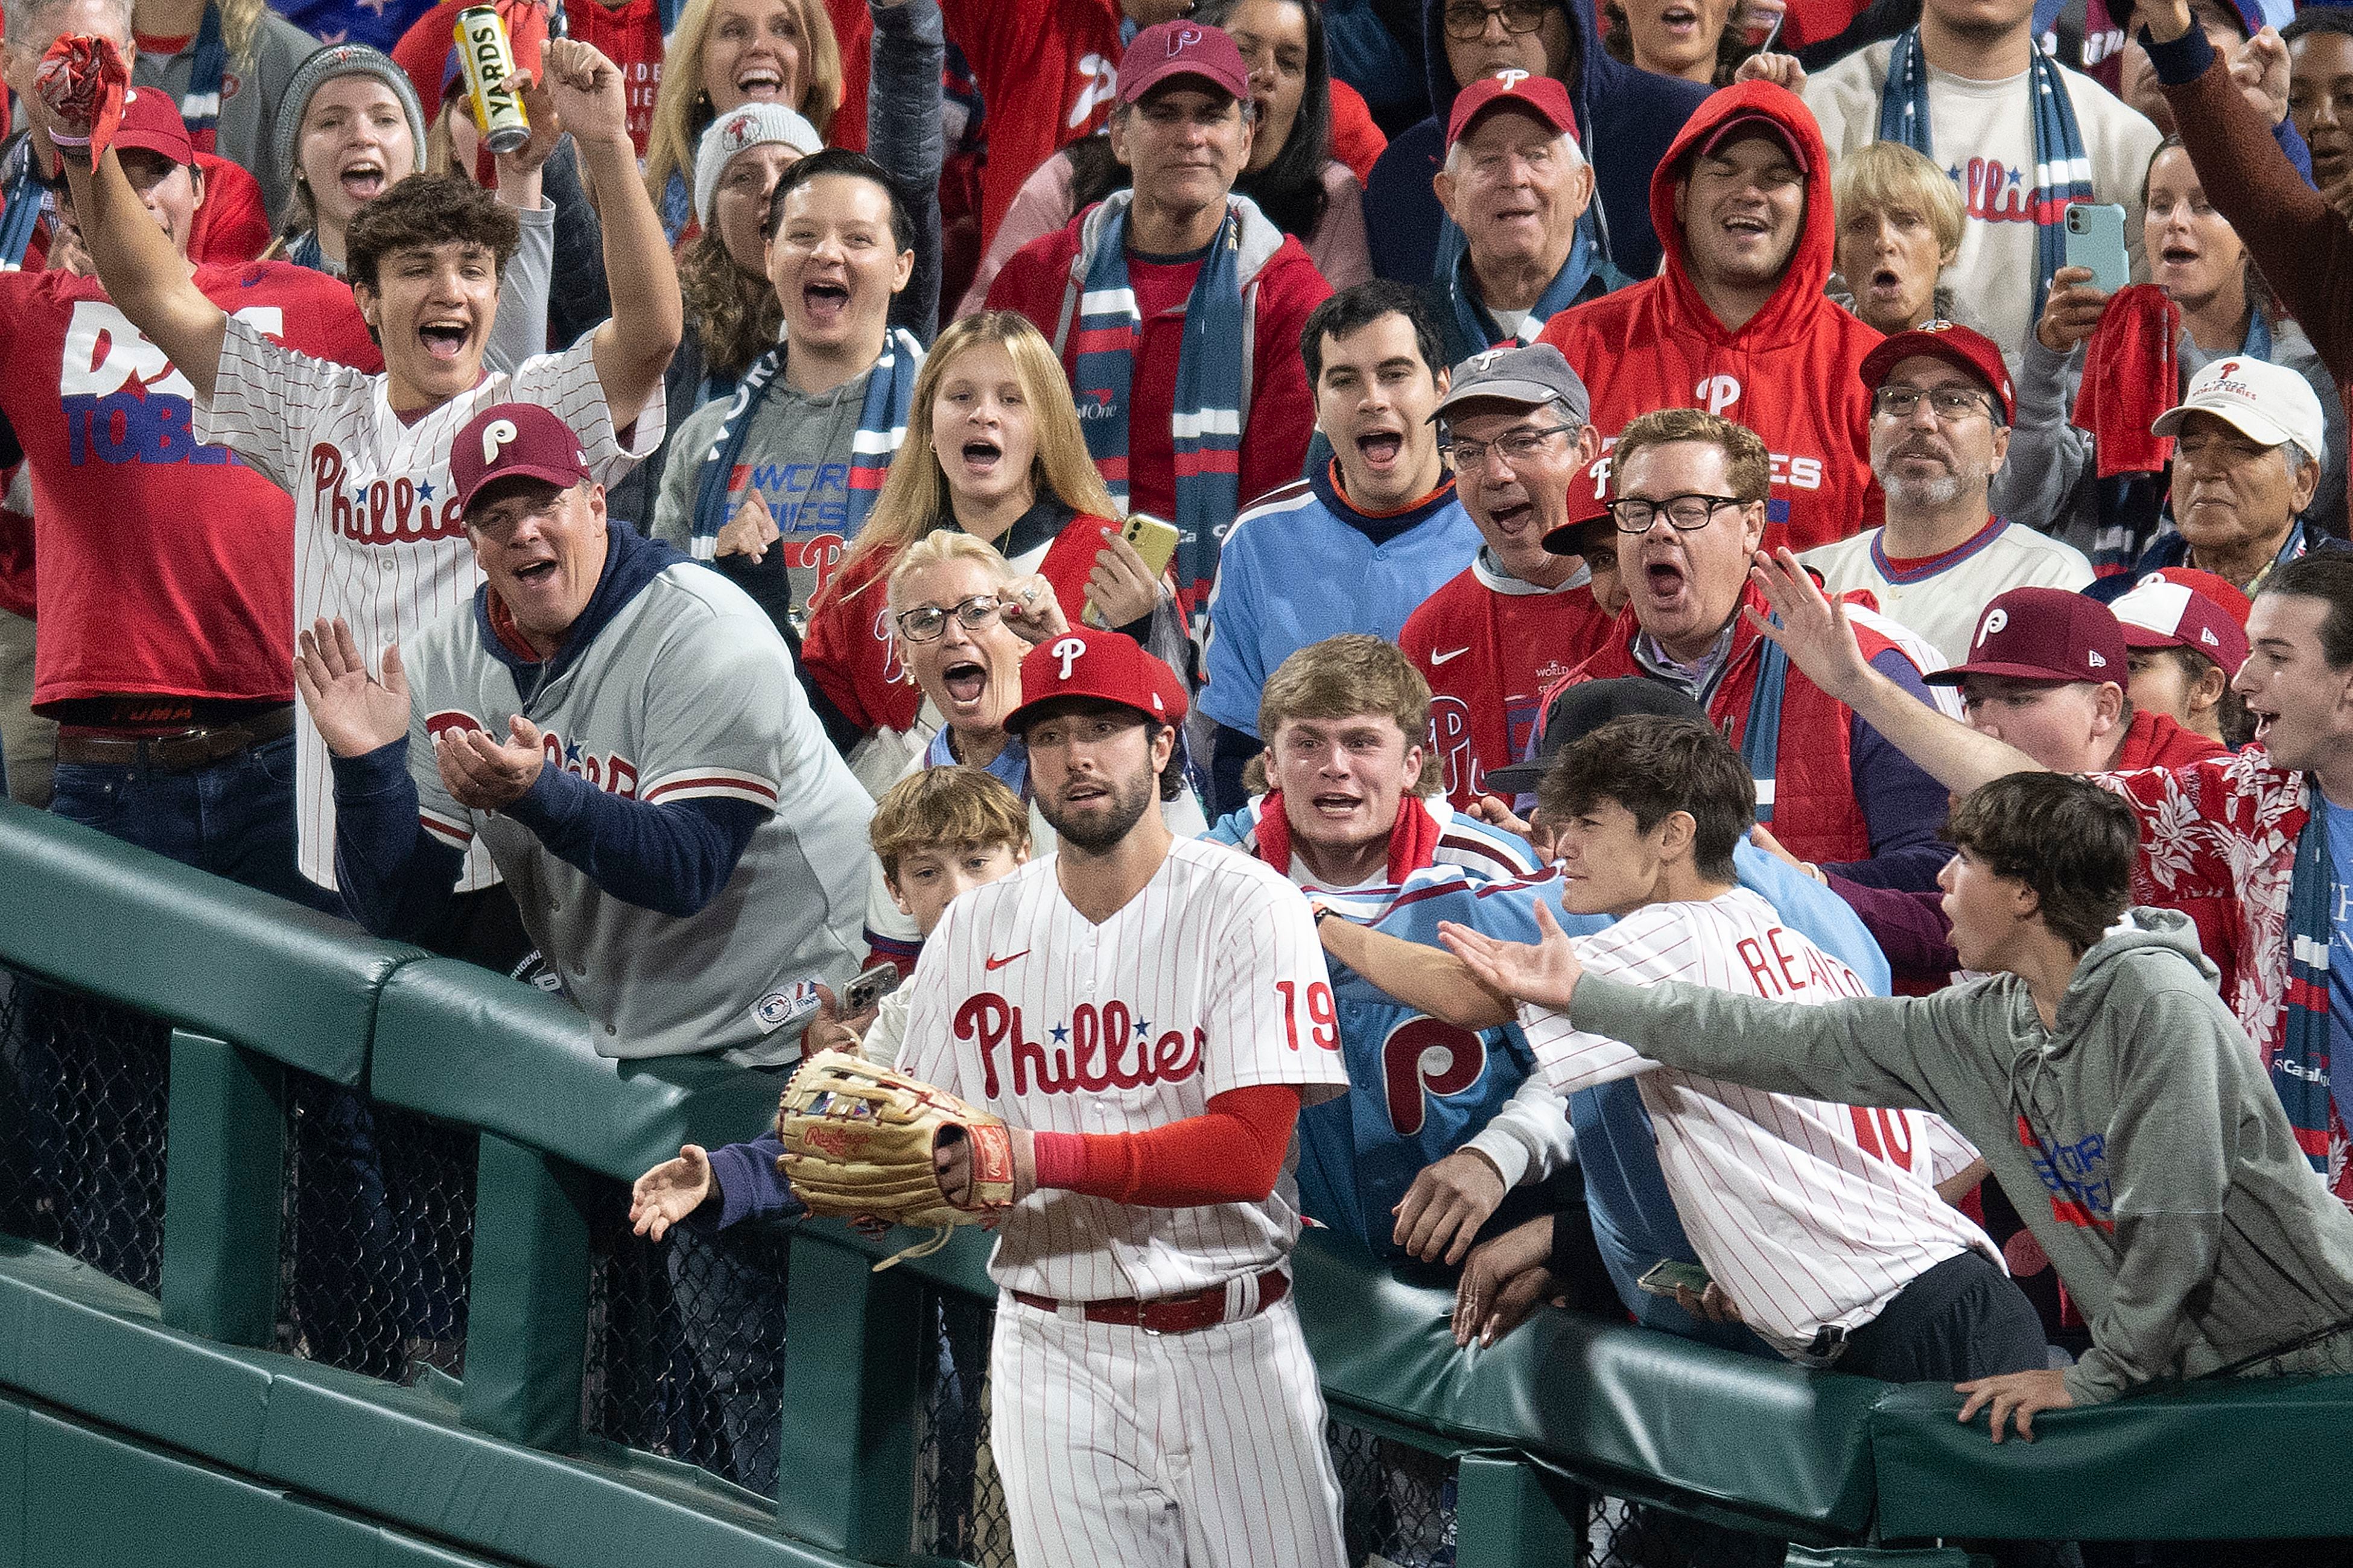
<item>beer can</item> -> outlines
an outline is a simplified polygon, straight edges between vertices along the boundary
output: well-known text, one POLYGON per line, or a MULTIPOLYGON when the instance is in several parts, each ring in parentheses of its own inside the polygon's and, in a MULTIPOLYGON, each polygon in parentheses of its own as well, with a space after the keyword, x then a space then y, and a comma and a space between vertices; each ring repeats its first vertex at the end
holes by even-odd
POLYGON ((496 155, 513 152, 527 143, 531 133, 524 108, 514 84, 515 60, 503 18, 492 5, 471 5, 459 11, 455 17, 456 44, 477 123, 488 148, 496 155))

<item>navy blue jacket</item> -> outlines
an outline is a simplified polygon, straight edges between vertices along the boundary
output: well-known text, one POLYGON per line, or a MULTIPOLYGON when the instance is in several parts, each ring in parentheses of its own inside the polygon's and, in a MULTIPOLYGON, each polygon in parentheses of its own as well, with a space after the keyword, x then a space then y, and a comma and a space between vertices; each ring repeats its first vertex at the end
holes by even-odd
MULTIPOLYGON (((1562 0, 1577 41, 1577 67, 1571 87, 1582 150, 1598 174, 1596 203, 1607 258, 1621 271, 1638 279, 1655 274, 1662 254, 1648 212, 1651 175, 1688 118, 1711 89, 1702 85, 1648 72, 1617 60, 1604 49, 1592 0, 1562 0)), ((1430 185, 1443 161, 1445 124, 1457 91, 1447 53, 1442 25, 1443 0, 1424 0, 1422 35, 1433 115, 1393 139, 1373 169, 1364 202, 1375 275, 1417 287, 1432 280, 1443 212, 1430 185)))

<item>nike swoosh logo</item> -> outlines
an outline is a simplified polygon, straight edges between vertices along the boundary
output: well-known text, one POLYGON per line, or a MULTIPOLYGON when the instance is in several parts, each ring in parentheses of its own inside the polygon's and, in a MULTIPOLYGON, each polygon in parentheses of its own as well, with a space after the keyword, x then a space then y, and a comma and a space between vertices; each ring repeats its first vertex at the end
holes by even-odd
POLYGON ((1023 957, 1027 956, 1030 950, 1026 949, 1013 954, 1003 957, 989 956, 985 959, 985 971, 993 972, 1023 957))
POLYGON ((1430 661, 1433 668, 1440 666, 1451 659, 1470 651, 1467 646, 1451 650, 1441 652, 1433 650, 1430 661))

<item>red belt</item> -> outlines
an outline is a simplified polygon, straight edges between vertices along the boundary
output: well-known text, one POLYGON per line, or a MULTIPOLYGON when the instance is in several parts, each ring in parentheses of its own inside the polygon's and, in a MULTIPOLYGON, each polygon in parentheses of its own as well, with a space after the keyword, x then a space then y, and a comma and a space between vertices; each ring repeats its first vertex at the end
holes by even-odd
MULTIPOLYGON (((1288 1294, 1291 1280, 1282 1269, 1275 1268, 1257 1277, 1257 1305, 1235 1319, 1228 1319, 1228 1285, 1221 1283, 1188 1295, 1145 1300, 1134 1298, 1103 1299, 1069 1305, 1082 1309, 1084 1321, 1093 1323, 1138 1328, 1150 1334, 1181 1334, 1209 1328, 1229 1321, 1243 1321, 1282 1301, 1288 1294)), ((1010 1293, 1018 1302, 1040 1310, 1060 1314, 1065 1304, 1055 1299, 1016 1290, 1010 1293)))

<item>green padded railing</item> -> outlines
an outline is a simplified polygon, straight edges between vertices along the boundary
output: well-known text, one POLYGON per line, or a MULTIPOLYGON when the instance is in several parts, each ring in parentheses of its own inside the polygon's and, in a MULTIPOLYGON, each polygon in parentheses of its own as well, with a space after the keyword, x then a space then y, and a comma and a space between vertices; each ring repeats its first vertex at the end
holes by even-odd
MULTIPOLYGON (((925 1290, 991 1299, 981 1235, 878 1275, 871 1263, 908 1242, 813 1222, 792 1233, 782 1482, 774 1518, 723 1483, 582 1436, 580 1419, 592 1200, 679 1147, 746 1138, 773 1114, 776 1079, 702 1058, 620 1063, 596 1056, 584 1021, 563 1003, 470 967, 386 943, 22 807, 0 805, 0 963, 169 1020, 173 1045, 164 1289, 160 1304, 42 1248, 0 1243, 0 1534, 41 1510, 39 1479, 62 1453, 90 1453, 127 1477, 149 1460, 115 1453, 127 1444, 188 1471, 164 1490, 199 1510, 321 1509, 365 1521, 378 1558, 570 1564, 636 1562, 899 1563, 909 1560, 915 1457, 918 1312, 925 1290), (262 1351, 275 1318, 284 1068, 365 1087, 378 1100, 480 1130, 466 1378, 404 1389, 262 1351)), ((1334 1413, 1398 1442, 1460 1459, 1458 1562, 1467 1568, 1573 1561, 1588 1486, 1815 1544, 1814 1562, 1862 1562, 1876 1542, 1956 1536, 2167 1538, 2353 1534, 2353 1499, 2271 1456, 2345 1451, 2353 1435, 2353 1379, 2229 1384, 2041 1417, 2042 1443, 1996 1447, 1954 1423, 1955 1397, 1737 1357, 1645 1331, 1548 1311, 1493 1350, 1462 1352, 1451 1341, 1448 1293, 1405 1282, 1327 1234, 1310 1234, 1295 1258, 1300 1308, 1334 1413)), ((299 1512, 291 1530, 334 1531, 299 1512)))

